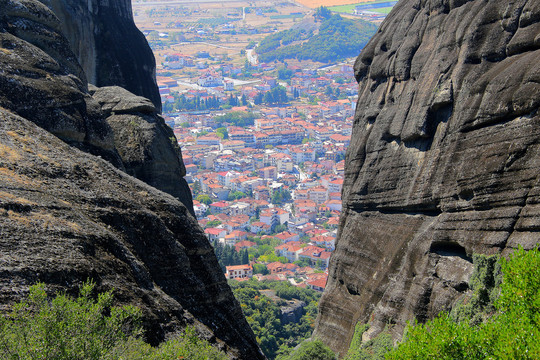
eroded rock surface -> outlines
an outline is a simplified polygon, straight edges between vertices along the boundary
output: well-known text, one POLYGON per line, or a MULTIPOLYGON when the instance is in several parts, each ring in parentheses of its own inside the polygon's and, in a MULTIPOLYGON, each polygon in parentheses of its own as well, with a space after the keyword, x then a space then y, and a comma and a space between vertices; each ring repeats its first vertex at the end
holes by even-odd
POLYGON ((473 253, 506 253, 519 245, 529 248, 540 242, 539 168, 540 162, 540 2, 531 0, 501 1, 400 0, 356 62, 355 74, 359 84, 359 99, 347 161, 343 195, 344 208, 335 252, 331 258, 329 280, 320 305, 315 334, 342 355, 347 350, 356 322, 371 323, 370 336, 378 334, 388 322, 396 339, 400 337, 407 320, 416 319, 423 321, 448 308, 467 291, 473 253))
POLYGON ((153 186, 178 198, 194 216, 192 195, 188 185, 184 178, 186 174, 179 145, 171 128, 166 125, 163 118, 157 114, 157 110, 148 99, 135 95, 120 87, 106 87, 91 90, 94 100, 98 101, 114 134, 116 148, 121 156, 123 164, 127 173, 153 186))
POLYGON ((73 148, 34 124, 0 107, 0 298, 0 309, 5 311, 7 307, 27 294, 29 286, 39 281, 46 283, 49 291, 61 290, 75 293, 80 285, 89 278, 97 282, 99 292, 114 289, 115 299, 121 304, 132 304, 142 309, 147 339, 154 344, 182 329, 187 323, 195 326, 201 334, 224 349, 234 358, 247 359, 263 359, 254 337, 229 287, 203 231, 181 203, 171 196, 157 190, 113 167, 109 162, 73 148))
POLYGON ((0 311, 4 311, 27 294, 29 286, 39 281, 46 283, 48 291, 63 290, 73 293, 90 277, 97 283, 99 292, 114 289, 116 301, 135 305, 143 311, 147 339, 154 344, 182 330, 186 324, 193 324, 201 334, 238 359, 265 359, 229 287, 207 239, 188 208, 175 198, 127 174, 132 174, 178 197, 190 196, 186 183, 180 183, 188 193, 175 193, 160 182, 160 177, 171 176, 167 181, 183 180, 184 171, 177 145, 170 137, 173 132, 165 126, 152 102, 118 87, 91 90, 95 97, 89 93, 85 75, 62 32, 62 27, 50 9, 36 0, 15 1, 0 0, 0 311), (124 133, 125 127, 133 123, 136 130, 124 133))
POLYGON ((155 78, 155 60, 144 36, 135 25, 133 19, 131 0, 39 0, 51 8, 60 21, 61 27, 87 76, 90 83, 99 87, 112 86, 120 86, 135 94, 150 99, 157 108, 161 111, 161 101, 155 78))
POLYGON ((100 107, 87 93, 87 85, 85 76, 60 29, 60 23, 51 11, 37 1, 20 1, 0 0, 0 105, 33 122, 66 141, 106 158, 120 167, 121 162, 114 148, 114 139, 110 128, 101 114, 100 107))

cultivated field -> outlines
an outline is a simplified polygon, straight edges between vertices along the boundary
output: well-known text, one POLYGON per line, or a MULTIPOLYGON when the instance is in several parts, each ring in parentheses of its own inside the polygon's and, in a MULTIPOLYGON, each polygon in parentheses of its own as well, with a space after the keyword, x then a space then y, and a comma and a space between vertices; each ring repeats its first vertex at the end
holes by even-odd
POLYGON ((373 2, 373 0, 297 0, 295 1, 303 5, 311 8, 315 8, 320 6, 324 6, 328 7, 333 6, 348 5, 353 4, 357 4, 369 2, 373 2))

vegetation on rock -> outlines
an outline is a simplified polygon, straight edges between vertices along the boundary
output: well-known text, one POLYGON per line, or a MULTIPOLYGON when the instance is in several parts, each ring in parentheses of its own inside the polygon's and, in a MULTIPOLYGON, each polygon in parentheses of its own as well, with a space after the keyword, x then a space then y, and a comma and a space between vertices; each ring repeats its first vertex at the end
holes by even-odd
POLYGON ((540 290, 540 250, 525 251, 521 248, 507 259, 494 256, 474 255, 475 268, 470 280, 472 294, 454 307, 450 313, 443 312, 436 318, 424 324, 414 323, 408 326, 402 343, 393 349, 391 335, 386 330, 371 340, 363 342, 362 335, 368 328, 368 324, 357 324, 352 342, 345 360, 408 359, 536 359, 540 356, 540 290))
POLYGON ((94 286, 93 282, 87 282, 81 287, 79 297, 75 300, 64 294, 60 294, 51 299, 47 296, 44 284, 38 284, 31 287, 28 299, 17 303, 9 314, 0 318, 0 358, 5 359, 29 360, 42 359, 52 360, 71 359, 129 359, 152 360, 163 359, 224 360, 228 357, 205 341, 198 338, 193 328, 187 328, 183 334, 154 348, 143 341, 140 310, 132 306, 112 307, 113 299, 112 291, 93 296, 94 286))

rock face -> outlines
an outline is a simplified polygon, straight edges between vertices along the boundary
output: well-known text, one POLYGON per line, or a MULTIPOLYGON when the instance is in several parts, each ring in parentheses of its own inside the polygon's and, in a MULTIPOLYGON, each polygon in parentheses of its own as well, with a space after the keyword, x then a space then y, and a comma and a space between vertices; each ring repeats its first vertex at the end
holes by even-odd
POLYGON ((186 174, 179 145, 171 128, 166 125, 162 117, 157 114, 157 110, 149 100, 135 95, 120 87, 106 87, 92 90, 94 100, 98 101, 114 134, 116 148, 121 156, 123 164, 127 173, 138 178, 146 183, 172 195, 179 199, 188 209, 194 215, 192 195, 188 185, 184 178, 186 174))
POLYGON ((390 324, 395 339, 400 337, 406 322, 414 318, 423 321, 448 308, 467 291, 473 253, 506 253, 519 245, 529 248, 540 242, 540 193, 538 168, 540 159, 540 2, 531 0, 501 1, 465 0, 401 0, 356 61, 355 74, 359 84, 359 99, 347 161, 343 194, 343 213, 335 252, 331 260, 328 284, 320 304, 315 334, 342 356, 347 349, 357 321, 371 324, 370 337, 390 324))
POLYGON ((113 289, 118 303, 135 305, 143 311, 147 339, 154 344, 182 329, 187 324, 194 325, 203 336, 218 344, 234 358, 247 359, 263 359, 252 333, 220 269, 211 246, 196 221, 182 204, 171 196, 157 190, 115 168, 106 161, 73 148, 31 122, 0 108, 0 253, 0 304, 3 309, 26 294, 29 286, 39 281, 46 283, 49 290, 65 290, 73 292, 88 278, 95 279, 99 291, 113 289))
MULTIPOLYGON (((173 197, 127 174, 132 174, 171 193, 181 188, 169 188, 159 177, 170 177, 182 180, 183 168, 177 146, 171 143, 172 132, 166 128, 153 103, 118 87, 91 90, 94 96, 89 93, 85 75, 62 32, 61 24, 48 7, 35 0, 0 0, 0 310, 4 311, 27 293, 29 286, 39 281, 46 283, 49 291, 62 290, 74 293, 87 278, 95 279, 99 291, 113 289, 119 303, 134 305, 142 309, 147 339, 154 344, 181 331, 187 323, 195 326, 202 335, 222 348, 235 359, 265 359, 223 275, 208 241, 186 206, 173 197), (126 133, 125 128, 132 124, 134 128, 126 133)), ((186 185, 187 194, 172 194, 180 198, 190 195, 186 185)))
POLYGON ((161 110, 161 101, 155 78, 155 60, 144 36, 135 26, 132 13, 131 0, 39 0, 54 11, 55 15, 60 19, 61 27, 87 76, 90 83, 100 87, 118 85, 137 95, 145 97, 151 100, 159 111, 161 110))

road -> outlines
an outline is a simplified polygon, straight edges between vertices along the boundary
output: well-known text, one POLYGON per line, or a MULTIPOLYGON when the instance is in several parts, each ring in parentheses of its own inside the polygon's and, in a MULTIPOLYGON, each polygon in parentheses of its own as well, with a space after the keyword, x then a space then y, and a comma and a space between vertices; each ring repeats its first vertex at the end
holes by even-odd
POLYGON ((247 59, 251 65, 256 66, 258 62, 258 56, 253 54, 254 49, 248 49, 250 50, 246 50, 246 55, 247 59))
POLYGON ((225 45, 220 45, 207 42, 203 42, 195 41, 193 42, 183 42, 179 43, 179 45, 183 45, 200 44, 204 44, 206 45, 224 49, 232 50, 236 50, 236 48, 224 46, 225 45))

